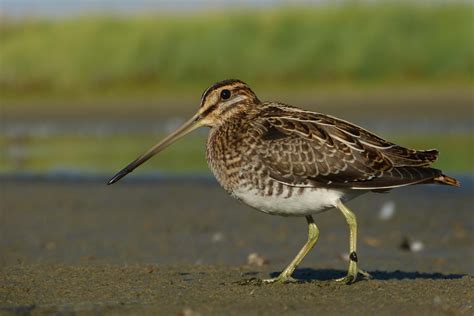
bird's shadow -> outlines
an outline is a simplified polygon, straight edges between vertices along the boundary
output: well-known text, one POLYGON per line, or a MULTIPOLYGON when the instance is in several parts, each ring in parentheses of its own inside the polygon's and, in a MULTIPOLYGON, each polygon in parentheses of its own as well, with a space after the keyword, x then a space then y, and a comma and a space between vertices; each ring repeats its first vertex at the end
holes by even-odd
MULTIPOLYGON (((398 270, 394 271, 381 271, 378 270, 374 271, 368 271, 371 276, 371 279, 378 280, 400 280, 407 279, 412 280, 416 279, 445 280, 459 279, 465 277, 465 274, 444 274, 436 272, 434 273, 429 273, 413 271, 402 271, 398 270)), ((337 279, 345 276, 347 272, 343 270, 327 269, 321 269, 301 268, 303 269, 298 269, 293 273, 293 277, 304 282, 319 281, 325 281, 337 279)), ((270 277, 277 277, 280 272, 274 272, 270 273, 270 277)))

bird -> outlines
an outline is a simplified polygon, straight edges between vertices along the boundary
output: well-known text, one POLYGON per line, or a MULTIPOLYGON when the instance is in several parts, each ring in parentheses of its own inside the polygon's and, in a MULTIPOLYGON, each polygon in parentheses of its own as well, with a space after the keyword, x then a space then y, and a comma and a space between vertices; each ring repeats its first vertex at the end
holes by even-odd
POLYGON ((200 99, 200 106, 196 114, 176 130, 129 164, 109 180, 107 184, 113 184, 184 135, 202 126, 210 127, 206 145, 206 159, 211 170, 218 182, 231 196, 260 211, 272 215, 305 217, 308 227, 308 239, 297 255, 277 277, 262 280, 266 283, 284 283, 297 281, 292 276, 293 272, 318 241, 319 231, 313 216, 319 213, 337 208, 344 217, 349 229, 349 264, 347 275, 335 280, 348 284, 354 283, 360 276, 371 276, 358 268, 357 243, 357 222, 355 214, 347 207, 347 202, 358 196, 371 192, 380 193, 401 187, 419 184, 441 184, 458 187, 461 183, 431 166, 438 156, 437 149, 419 150, 409 149, 388 141, 365 129, 349 122, 329 115, 310 111, 278 102, 262 102, 245 82, 235 79, 228 79, 216 83, 205 90, 200 99))

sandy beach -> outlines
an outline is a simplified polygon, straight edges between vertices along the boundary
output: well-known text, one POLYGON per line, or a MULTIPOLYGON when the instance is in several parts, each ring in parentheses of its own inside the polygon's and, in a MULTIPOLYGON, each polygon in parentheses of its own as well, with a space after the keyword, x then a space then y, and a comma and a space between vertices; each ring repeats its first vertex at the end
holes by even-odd
POLYGON ((473 251, 472 182, 460 189, 430 186, 401 189, 388 194, 365 195, 349 204, 359 217, 359 267, 370 272, 374 279, 360 281, 350 286, 336 283, 331 279, 343 276, 347 267, 348 233, 343 217, 336 211, 329 211, 315 217, 321 233, 319 242, 295 273, 301 283, 262 285, 260 279, 275 275, 290 261, 305 241, 307 231, 304 219, 267 216, 232 199, 211 179, 136 180, 132 179, 113 186, 105 186, 100 178, 80 181, 4 178, 1 182, 0 261, 0 315, 31 315, 47 313, 162 315, 315 315, 355 314, 374 315, 472 315, 474 294, 473 265, 473 251), (259 260, 247 261, 251 253, 259 260))

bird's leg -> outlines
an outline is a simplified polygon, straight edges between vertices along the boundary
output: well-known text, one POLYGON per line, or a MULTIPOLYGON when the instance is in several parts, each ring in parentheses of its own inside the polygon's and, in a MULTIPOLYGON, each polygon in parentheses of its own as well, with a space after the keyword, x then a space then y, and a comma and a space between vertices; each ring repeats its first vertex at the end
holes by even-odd
POLYGON ((337 208, 341 211, 344 216, 349 227, 350 233, 350 242, 349 265, 348 272, 347 276, 336 280, 336 281, 343 282, 350 284, 356 281, 359 272, 367 277, 371 277, 368 273, 361 270, 359 271, 357 265, 358 259, 356 250, 357 246, 357 223, 356 219, 355 214, 340 201, 337 202, 337 208))
POLYGON ((319 234, 319 230, 312 217, 313 216, 307 215, 306 219, 308 223, 308 240, 302 248, 297 255, 292 261, 278 277, 270 279, 263 280, 264 283, 272 283, 276 282, 281 283, 292 282, 297 281, 291 277, 291 276, 296 268, 302 260, 314 246, 318 240, 319 234))

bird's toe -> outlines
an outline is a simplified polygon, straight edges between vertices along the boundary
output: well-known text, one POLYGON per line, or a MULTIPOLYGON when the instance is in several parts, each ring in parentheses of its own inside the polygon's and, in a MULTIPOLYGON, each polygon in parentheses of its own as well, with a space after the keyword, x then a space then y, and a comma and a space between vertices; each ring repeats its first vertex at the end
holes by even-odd
POLYGON ((281 284, 288 283, 297 283, 300 281, 290 276, 284 276, 280 275, 280 276, 274 278, 266 279, 263 280, 263 283, 266 284, 283 283, 281 284))

